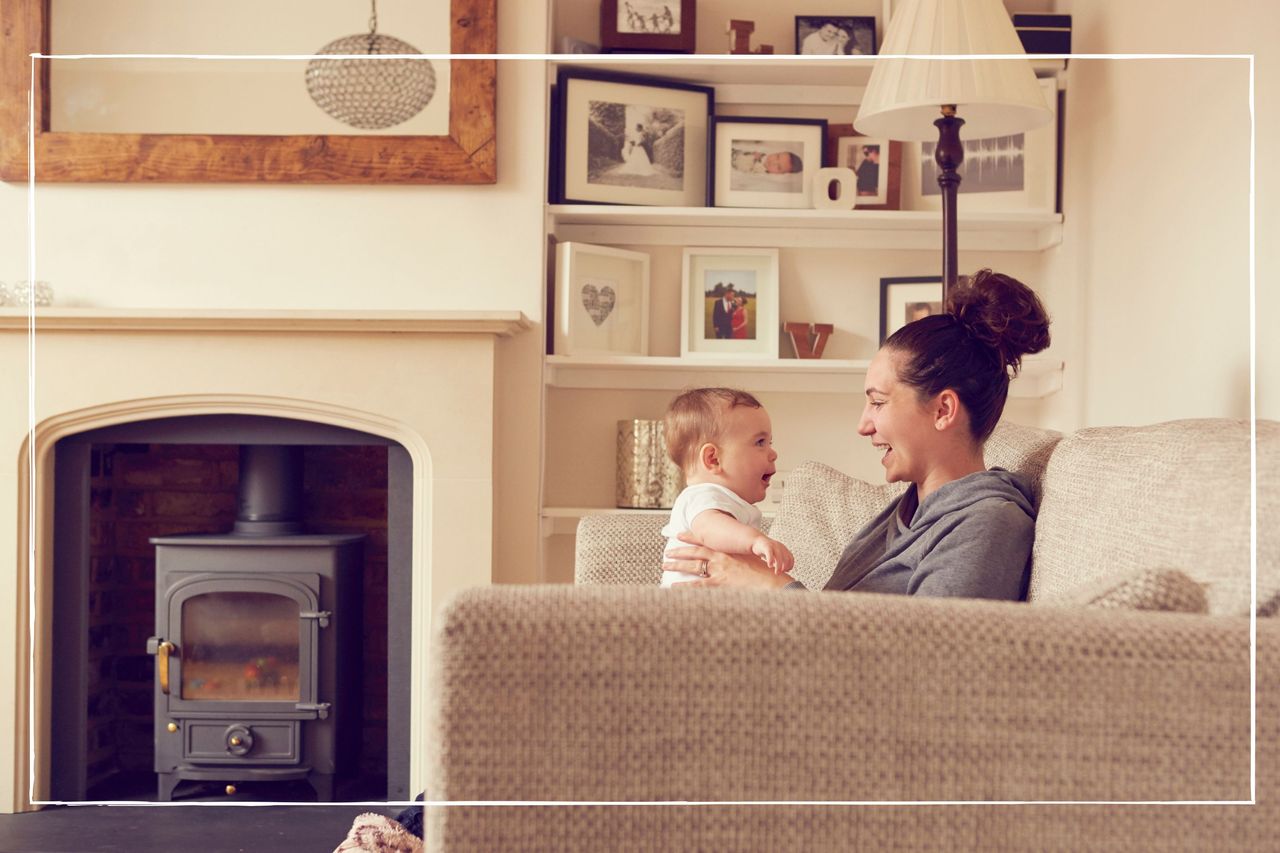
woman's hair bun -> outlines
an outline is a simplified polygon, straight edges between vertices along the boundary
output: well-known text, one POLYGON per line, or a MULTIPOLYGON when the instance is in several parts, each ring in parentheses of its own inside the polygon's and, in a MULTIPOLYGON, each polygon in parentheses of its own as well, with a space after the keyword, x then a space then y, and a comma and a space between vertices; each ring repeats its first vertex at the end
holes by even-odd
POLYGON ((1049 317, 1041 301, 1029 287, 1009 276, 983 269, 949 289, 945 310, 964 326, 974 337, 996 350, 1005 365, 1012 366, 1016 375, 1023 355, 1038 353, 1050 345, 1049 317))

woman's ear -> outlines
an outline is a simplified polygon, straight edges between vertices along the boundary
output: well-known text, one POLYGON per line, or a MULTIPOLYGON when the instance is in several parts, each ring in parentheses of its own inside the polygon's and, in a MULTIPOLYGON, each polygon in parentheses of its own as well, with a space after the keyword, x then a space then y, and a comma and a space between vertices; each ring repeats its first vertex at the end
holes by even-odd
POLYGON ((953 389, 945 389, 936 397, 935 408, 935 430, 944 431, 951 428, 959 423, 961 411, 958 396, 953 389))
POLYGON ((699 450, 698 460, 702 469, 709 472, 715 473, 719 471, 721 464, 718 457, 718 448, 713 443, 704 443, 699 450))

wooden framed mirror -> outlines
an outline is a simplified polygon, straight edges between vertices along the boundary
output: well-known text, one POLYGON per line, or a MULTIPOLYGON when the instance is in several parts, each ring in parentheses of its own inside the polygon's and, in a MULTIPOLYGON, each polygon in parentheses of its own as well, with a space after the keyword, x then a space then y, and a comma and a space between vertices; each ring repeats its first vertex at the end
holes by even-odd
MULTIPOLYGON (((496 182, 496 61, 492 59, 451 59, 448 135, 428 136, 359 135, 277 135, 60 132, 50 129, 50 61, 37 60, 33 110, 37 125, 34 132, 35 180, 43 182, 199 182, 489 184, 496 182)), ((28 90, 32 75, 30 54, 50 54, 50 0, 0 0, 0 179, 17 182, 28 180, 28 90)), ((450 0, 450 51, 454 54, 494 54, 496 49, 496 0, 450 0)))

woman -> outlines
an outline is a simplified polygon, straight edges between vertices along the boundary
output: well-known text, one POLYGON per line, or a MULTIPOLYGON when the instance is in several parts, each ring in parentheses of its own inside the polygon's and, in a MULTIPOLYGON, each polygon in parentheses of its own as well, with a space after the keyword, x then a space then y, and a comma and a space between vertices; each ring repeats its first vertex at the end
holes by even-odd
MULTIPOLYGON (((950 292, 944 312, 905 325, 886 341, 868 368, 865 386, 866 404, 857 429, 881 452, 887 482, 909 482, 907 491, 867 525, 844 550, 825 589, 1017 600, 1023 598, 1034 530, 1034 512, 1029 485, 1013 473, 984 467, 983 446, 1001 416, 1007 395, 1010 367, 1016 376, 1023 355, 1041 351, 1049 345, 1049 318, 1034 292, 1013 278, 984 270, 950 292)), ((689 538, 690 547, 673 552, 663 568, 700 574, 704 579, 688 585, 770 588, 804 588, 787 574, 775 575, 753 557, 717 553, 689 538)))
POLYGON ((735 309, 731 317, 732 327, 732 339, 748 339, 747 328, 748 324, 747 311, 747 298, 739 296, 735 303, 735 309))
POLYGON ((624 144, 622 150, 622 165, 616 168, 617 172, 621 173, 643 175, 651 175, 655 172, 647 152, 644 146, 645 132, 642 123, 636 123, 633 129, 628 129, 625 134, 624 144))

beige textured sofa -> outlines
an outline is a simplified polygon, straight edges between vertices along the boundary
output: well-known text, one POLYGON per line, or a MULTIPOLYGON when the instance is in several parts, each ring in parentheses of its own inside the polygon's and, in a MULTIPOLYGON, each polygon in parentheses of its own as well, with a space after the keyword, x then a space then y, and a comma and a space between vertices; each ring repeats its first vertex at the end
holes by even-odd
MULTIPOLYGON (((988 461, 1032 476, 1040 501, 1029 604, 851 594, 657 590, 660 519, 596 515, 581 522, 576 587, 495 587, 467 592, 449 603, 437 621, 431 675, 436 699, 428 755, 430 800, 713 803, 709 805, 472 806, 427 809, 427 841, 432 849, 852 850, 857 849, 1276 849, 1280 817, 1280 618, 1257 618, 1256 754, 1251 754, 1250 425, 1225 421, 1185 421, 1140 428, 1088 429, 1067 437, 1003 425, 988 445, 988 461), (1158 606, 1208 610, 1194 613, 1131 609, 1158 606)), ((793 475, 772 531, 797 553, 797 575, 819 587, 844 541, 894 493, 809 464, 793 475)), ((1257 424, 1257 600, 1262 613, 1274 614, 1280 594, 1280 423, 1257 424)))

